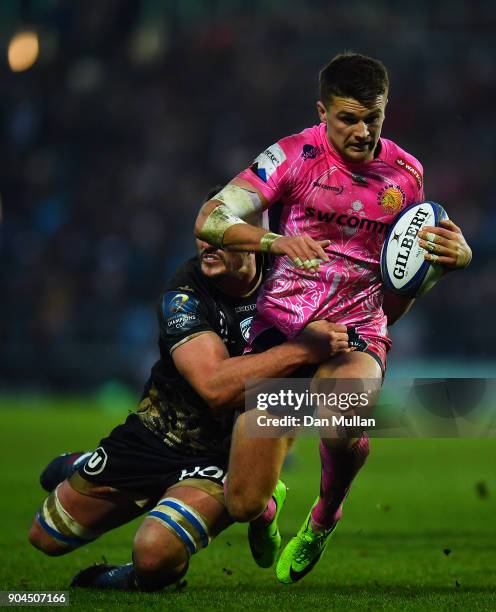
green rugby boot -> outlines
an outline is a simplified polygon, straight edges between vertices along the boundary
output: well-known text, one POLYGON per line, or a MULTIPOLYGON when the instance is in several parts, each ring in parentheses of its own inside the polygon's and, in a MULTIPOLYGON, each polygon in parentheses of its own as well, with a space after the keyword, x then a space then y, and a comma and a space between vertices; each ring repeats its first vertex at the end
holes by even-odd
POLYGON ((258 565, 263 568, 268 568, 272 566, 275 561, 280 548, 282 539, 278 527, 278 518, 286 499, 287 489, 285 484, 279 479, 273 494, 276 505, 276 510, 273 520, 265 527, 254 526, 251 522, 248 529, 248 538, 253 558, 258 565))
POLYGON ((336 525, 329 529, 323 532, 314 532, 310 525, 311 511, 318 501, 318 497, 302 526, 295 537, 293 537, 283 550, 276 567, 276 576, 279 582, 286 584, 291 584, 296 582, 301 579, 312 570, 321 557, 329 541, 331 535, 336 525))

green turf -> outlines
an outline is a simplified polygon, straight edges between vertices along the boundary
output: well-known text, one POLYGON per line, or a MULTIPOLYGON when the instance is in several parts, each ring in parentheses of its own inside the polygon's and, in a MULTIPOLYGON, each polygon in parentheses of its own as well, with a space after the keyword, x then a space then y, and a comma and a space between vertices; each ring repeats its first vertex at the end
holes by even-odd
MULTIPOLYGON (((496 440, 375 440, 367 466, 359 476, 346 505, 343 520, 319 565, 299 584, 286 587, 276 583, 272 570, 260 570, 250 557, 244 526, 234 526, 192 560, 185 590, 158 594, 71 591, 71 610, 244 610, 432 610, 496 610, 496 476, 495 472, 496 440)), ((84 409, 85 400, 56 402, 57 408, 24 409, 22 400, 0 401, 0 415, 2 426, 1 477, 0 586, 2 590, 64 590, 76 571, 105 557, 109 562, 128 562, 136 522, 107 535, 94 544, 62 558, 47 558, 30 547, 25 539, 32 515, 44 497, 37 480, 41 467, 60 451, 94 447, 100 438, 125 416, 125 410, 120 414, 84 409)), ((290 493, 280 521, 285 542, 298 528, 318 490, 318 460, 316 440, 299 439, 292 465, 284 472, 290 493)))

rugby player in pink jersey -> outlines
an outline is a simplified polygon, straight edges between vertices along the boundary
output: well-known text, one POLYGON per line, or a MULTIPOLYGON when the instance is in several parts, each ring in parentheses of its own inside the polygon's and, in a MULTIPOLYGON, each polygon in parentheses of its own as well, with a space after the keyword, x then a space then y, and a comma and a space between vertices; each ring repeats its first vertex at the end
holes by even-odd
MULTIPOLYGON (((254 162, 202 208, 196 223, 196 235, 229 250, 267 251, 277 256, 273 268, 260 293, 250 336, 251 351, 258 352, 295 336, 310 320, 327 319, 340 326, 342 351, 318 367, 315 379, 366 379, 381 384, 390 343, 386 327, 408 309, 413 300, 385 293, 380 274, 379 255, 388 227, 406 206, 424 199, 422 164, 392 141, 380 137, 386 109, 389 83, 386 67, 379 61, 359 54, 349 53, 336 56, 320 73, 320 98, 316 105, 321 123, 278 141, 258 156, 254 162), (278 235, 245 221, 278 201, 282 206, 278 235)), ((293 583, 305 576, 320 558, 341 515, 342 505, 353 479, 368 458, 369 446, 365 433, 354 430, 346 436, 321 439, 320 450, 322 468, 320 494, 296 537, 284 549, 275 571, 280 582, 293 583)), ((228 509, 236 520, 251 520, 260 513, 271 514, 272 508, 266 505, 277 482, 284 455, 284 441, 243 436, 246 413, 236 423, 230 459, 227 492, 228 509)), ((451 221, 443 221, 441 228, 430 227, 419 233, 420 245, 426 249, 425 258, 451 269, 462 269, 470 263, 471 252, 460 229, 451 221)))

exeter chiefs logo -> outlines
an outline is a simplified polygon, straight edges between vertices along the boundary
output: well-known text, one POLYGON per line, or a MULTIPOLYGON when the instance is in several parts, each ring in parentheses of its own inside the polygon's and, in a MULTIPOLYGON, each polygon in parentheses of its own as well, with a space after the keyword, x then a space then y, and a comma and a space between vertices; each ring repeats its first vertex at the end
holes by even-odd
POLYGON ((405 202, 405 194, 402 188, 398 185, 394 186, 389 185, 382 188, 378 194, 378 204, 380 204, 384 211, 388 213, 398 213, 402 208, 405 202))
POLYGON ((243 337, 246 342, 248 342, 251 324, 253 319, 253 316, 245 319, 240 322, 240 329, 243 337))
POLYGON ((308 144, 303 145, 301 156, 303 160, 314 159, 320 154, 324 152, 324 145, 315 146, 308 144))

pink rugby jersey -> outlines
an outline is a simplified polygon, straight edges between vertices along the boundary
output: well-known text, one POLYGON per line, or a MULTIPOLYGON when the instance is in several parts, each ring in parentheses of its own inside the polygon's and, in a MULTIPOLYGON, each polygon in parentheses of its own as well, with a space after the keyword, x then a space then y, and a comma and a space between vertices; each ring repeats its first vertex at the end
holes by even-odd
POLYGON ((325 319, 356 328, 357 333, 366 339, 380 341, 387 349, 390 344, 387 334, 387 319, 382 309, 383 293, 379 262, 380 252, 389 225, 404 207, 424 199, 422 166, 416 159, 389 140, 380 138, 380 154, 373 160, 364 164, 344 161, 327 141, 325 122, 279 140, 257 157, 252 166, 237 175, 259 190, 271 205, 277 202, 282 204, 279 233, 289 236, 307 234, 316 240, 331 239, 331 244, 325 249, 331 262, 322 264, 316 276, 295 267, 287 256, 275 257, 273 268, 260 293, 257 305, 258 314, 252 325, 251 339, 267 328, 275 326, 289 338, 294 337, 310 320, 325 319))

